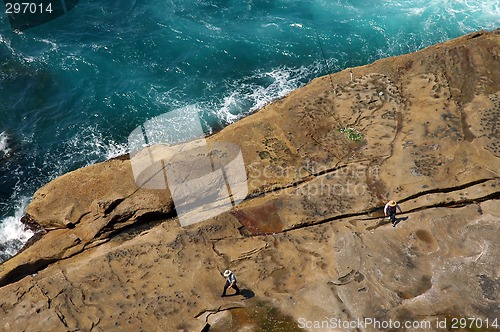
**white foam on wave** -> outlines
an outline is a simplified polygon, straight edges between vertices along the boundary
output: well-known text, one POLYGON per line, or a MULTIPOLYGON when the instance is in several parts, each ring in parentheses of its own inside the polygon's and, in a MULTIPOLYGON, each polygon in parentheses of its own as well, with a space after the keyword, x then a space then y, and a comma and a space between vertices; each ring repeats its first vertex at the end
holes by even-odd
POLYGON ((29 202, 29 198, 25 197, 20 200, 13 216, 7 217, 0 221, 0 245, 3 247, 4 251, 2 256, 14 256, 21 248, 34 234, 31 230, 25 228, 25 226, 20 221, 25 212, 25 209, 29 202))
POLYGON ((223 123, 228 124, 233 123, 238 120, 263 107, 273 101, 283 97, 292 91, 302 86, 311 78, 321 70, 319 62, 307 67, 303 66, 296 68, 281 67, 273 69, 269 71, 259 71, 250 76, 231 84, 237 88, 229 89, 229 94, 224 97, 222 103, 216 107, 216 115, 223 123))
POLYGON ((476 16, 477 14, 477 22, 482 25, 482 28, 487 29, 494 29, 500 27, 500 3, 498 0, 482 1, 468 1, 457 1, 459 2, 463 2, 467 9, 471 11, 476 16))
POLYGON ((497 0, 491 0, 487 1, 481 0, 435 0, 403 1, 387 0, 385 5, 396 5, 405 13, 409 16, 428 16, 427 22, 427 27, 432 27, 437 22, 447 21, 450 25, 457 24, 462 33, 468 33, 480 29, 496 29, 500 23, 500 2, 497 0))
POLYGON ((12 47, 11 48, 11 43, 10 39, 7 38, 0 34, 0 44, 6 45, 5 46, 12 52, 14 51, 12 47))
POLYGON ((213 31, 222 31, 222 28, 216 26, 205 21, 201 21, 201 23, 203 23, 206 28, 207 29, 213 31))
MULTIPOLYGON (((76 134, 65 144, 68 152, 68 158, 81 158, 83 154, 85 157, 86 166, 93 164, 100 161, 109 159, 123 155, 129 152, 127 143, 119 143, 113 140, 114 139, 105 138, 102 132, 93 127, 87 127, 76 134), (75 151, 79 151, 79 153, 75 156, 75 151)), ((79 160, 75 160, 76 163, 79 160)))
POLYGON ((412 16, 422 16, 424 13, 426 9, 425 7, 409 7, 411 8, 407 8, 406 11, 407 15, 412 16))
POLYGON ((229 95, 224 97, 222 105, 218 113, 218 117, 228 123, 234 123, 238 118, 238 114, 234 114, 231 110, 235 108, 239 110, 241 106, 240 95, 237 91, 232 91, 229 95))
MULTIPOLYGON (((36 165, 35 161, 30 160, 26 166, 18 165, 10 171, 12 176, 18 179, 13 188, 13 193, 9 199, 10 202, 16 202, 13 215, 3 215, 0 221, 0 261, 16 254, 34 233, 26 228, 20 221, 24 214, 33 192, 37 189, 33 187, 32 182, 40 182, 37 187, 77 167, 86 166, 101 161, 126 154, 128 149, 127 144, 121 144, 106 137, 95 128, 89 127, 80 131, 63 144, 63 154, 55 154, 47 152, 45 156, 40 156, 43 160, 42 165, 36 165), (30 178, 30 174, 45 174, 43 180, 30 178), (28 177, 32 181, 27 181, 28 177)), ((9 151, 7 133, 0 132, 0 146, 2 152, 9 151)), ((27 136, 27 140, 32 139, 27 136)))
POLYGON ((10 154, 11 150, 8 143, 9 139, 8 134, 5 132, 1 132, 0 135, 0 156, 7 156, 10 154))
POLYGON ((39 63, 43 64, 47 64, 49 58, 58 56, 59 50, 59 46, 55 41, 45 38, 39 38, 15 29, 14 34, 12 34, 5 36, 0 35, 0 43, 6 46, 9 50, 14 58, 20 62, 26 64, 35 64, 39 63))
MULTIPOLYGON (((355 23, 356 30, 348 33, 347 41, 353 40, 359 45, 366 45, 361 47, 361 53, 368 56, 365 62, 371 62, 380 58, 413 52, 428 46, 483 29, 492 30, 500 26, 500 2, 496 1, 464 0, 381 0, 369 8, 361 9, 360 20, 355 23)), ((350 56, 346 54, 346 59, 350 56)))
POLYGON ((58 51, 58 47, 57 43, 51 40, 44 38, 42 38, 38 40, 50 46, 50 52, 56 52, 58 51))

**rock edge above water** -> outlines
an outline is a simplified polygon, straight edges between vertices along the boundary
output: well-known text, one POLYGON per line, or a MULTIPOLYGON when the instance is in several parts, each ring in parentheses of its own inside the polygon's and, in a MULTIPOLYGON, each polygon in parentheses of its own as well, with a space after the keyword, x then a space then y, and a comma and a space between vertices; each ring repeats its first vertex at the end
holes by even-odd
POLYGON ((21 253, 0 265, 0 326, 7 331, 126 330, 201 331, 209 322, 213 331, 259 326, 296 328, 300 318, 310 321, 324 321, 325 317, 346 320, 369 317, 385 320, 433 321, 453 317, 499 318, 500 279, 498 242, 500 211, 499 196, 500 144, 500 32, 478 32, 410 54, 377 61, 372 64, 352 69, 353 81, 348 70, 317 79, 207 139, 211 142, 230 142, 238 144, 245 160, 250 196, 233 210, 186 228, 179 227, 169 190, 149 190, 136 187, 128 158, 115 159, 71 172, 39 189, 27 209, 28 218, 42 226, 47 232, 21 253), (246 297, 219 298, 224 281, 218 272, 227 268, 235 270, 246 297), (388 199, 397 199, 404 211, 397 228, 381 218, 381 208, 388 199), (347 138, 344 128, 353 128, 364 136, 359 142, 347 138), (270 311, 261 308, 274 308, 280 316, 265 323, 270 311))

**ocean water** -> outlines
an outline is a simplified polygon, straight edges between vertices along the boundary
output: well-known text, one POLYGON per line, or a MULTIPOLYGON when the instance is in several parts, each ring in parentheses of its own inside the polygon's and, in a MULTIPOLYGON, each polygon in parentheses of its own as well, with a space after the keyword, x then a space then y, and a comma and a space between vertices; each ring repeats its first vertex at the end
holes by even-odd
POLYGON ((321 75, 372 62, 380 58, 416 51, 430 45, 481 29, 491 30, 500 27, 500 3, 496 0, 301 0, 187 0, 179 1, 81 0, 75 8, 59 18, 23 32, 13 31, 3 10, 0 14, 0 261, 12 256, 32 234, 18 222, 34 192, 45 183, 66 172, 122 154, 127 153, 127 138, 131 131, 149 119, 183 106, 195 104, 200 110, 203 127, 207 134, 222 128, 321 75))

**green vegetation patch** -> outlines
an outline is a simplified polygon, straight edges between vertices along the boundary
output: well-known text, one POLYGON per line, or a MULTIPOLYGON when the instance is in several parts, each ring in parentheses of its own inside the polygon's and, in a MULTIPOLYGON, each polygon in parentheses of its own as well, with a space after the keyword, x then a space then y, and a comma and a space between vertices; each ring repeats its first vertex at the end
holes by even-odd
POLYGON ((352 141, 359 141, 363 140, 364 136, 362 133, 358 132, 355 128, 348 127, 340 129, 340 132, 345 134, 346 138, 352 141))
POLYGON ((270 158, 271 155, 270 154, 268 151, 260 151, 259 154, 259 156, 261 160, 270 158))
POLYGON ((299 327, 296 321, 279 310, 279 309, 264 303, 258 303, 252 306, 241 308, 232 309, 230 312, 232 317, 230 323, 226 325, 210 327, 210 332, 235 331, 273 332, 303 332, 304 330, 299 327))

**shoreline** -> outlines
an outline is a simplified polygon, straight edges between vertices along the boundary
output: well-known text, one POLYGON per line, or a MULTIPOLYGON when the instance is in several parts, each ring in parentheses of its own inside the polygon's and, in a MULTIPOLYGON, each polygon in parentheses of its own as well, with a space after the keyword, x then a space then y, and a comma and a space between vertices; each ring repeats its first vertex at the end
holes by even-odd
POLYGON ((345 321, 365 317, 379 317, 381 321, 435 320, 442 315, 453 317, 479 317, 482 321, 494 317, 497 292, 493 286, 499 254, 495 231, 500 215, 498 206, 500 174, 490 166, 499 164, 500 148, 494 125, 500 110, 500 43, 500 29, 490 32, 477 32, 408 54, 382 60, 354 69, 352 82, 349 69, 316 79, 207 138, 210 144, 228 141, 238 145, 244 158, 249 197, 232 209, 198 223, 181 228, 170 190, 137 189, 128 157, 116 158, 67 173, 39 189, 25 212, 48 231, 24 251, 0 265, 0 296, 5 298, 3 323, 17 329, 87 329, 172 329, 182 325, 185 330, 259 328, 277 318, 290 326, 331 317, 345 321), (235 270, 245 296, 232 298, 230 302, 220 298, 220 271, 235 270), (375 210, 391 198, 400 202, 403 210, 395 228, 375 210), (351 128, 363 136, 357 141, 338 129, 351 128), (152 224, 127 237, 121 231, 152 224), (27 309, 45 316, 46 320, 33 320, 27 309))
MULTIPOLYGON (((473 39, 485 34, 493 33, 494 34, 500 32, 500 27, 491 31, 483 30, 474 32, 437 44, 425 47, 422 49, 415 52, 398 55, 387 58, 382 58, 372 63, 353 68, 345 68, 337 72, 328 74, 314 78, 303 86, 291 91, 287 94, 270 102, 261 108, 245 116, 237 121, 226 126, 217 131, 205 136, 206 139, 216 136, 227 128, 253 115, 258 113, 268 107, 272 107, 272 105, 278 103, 294 92, 303 88, 311 84, 317 80, 328 80, 332 85, 332 89, 334 89, 334 85, 344 80, 349 81, 353 81, 357 80, 356 75, 357 74, 361 75, 367 72, 366 69, 380 61, 385 61, 389 59, 400 59, 413 54, 423 52, 428 49, 439 48, 444 45, 466 39, 473 39), (335 84, 332 79, 332 75, 335 76, 335 84), (356 70, 356 74, 353 71, 356 70)), ((20 221, 28 230, 32 230, 34 233, 33 237, 28 240, 18 252, 19 253, 30 247, 32 245, 45 234, 47 230, 30 217, 30 215, 25 213, 20 221)), ((114 160, 123 161, 130 160, 130 153, 126 153, 106 160, 101 162, 95 163, 98 164, 114 160)), ((82 169, 79 168, 62 175, 60 176, 82 169)), ((86 168, 96 164, 83 167, 86 168)))

